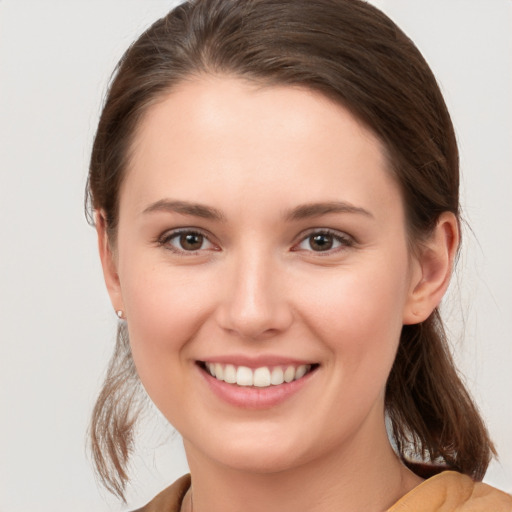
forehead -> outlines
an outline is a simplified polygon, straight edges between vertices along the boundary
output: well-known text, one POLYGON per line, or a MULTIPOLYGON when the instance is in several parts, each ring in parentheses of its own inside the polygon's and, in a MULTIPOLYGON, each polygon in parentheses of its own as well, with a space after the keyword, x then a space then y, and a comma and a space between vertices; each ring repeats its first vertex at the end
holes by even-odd
POLYGON ((130 164, 125 179, 125 192, 136 191, 139 202, 156 201, 166 194, 188 200, 220 200, 227 194, 250 196, 275 193, 284 202, 289 196, 296 202, 309 202, 315 200, 370 200, 388 187, 397 195, 397 188, 389 170, 385 150, 379 139, 342 106, 321 94, 303 87, 281 86, 263 86, 236 78, 210 76, 184 82, 148 108, 135 136, 130 164))
MULTIPOLYGON (((299 85, 272 85, 232 76, 201 75, 181 82, 149 106, 136 131, 135 138, 136 144, 151 142, 158 143, 160 135, 165 137, 173 132, 181 132, 185 130, 196 139, 202 134, 235 128, 241 138, 254 133, 262 140, 262 135, 269 134, 269 139, 276 140, 279 134, 286 134, 289 138, 294 135, 298 137, 309 136, 316 132, 326 143, 330 143, 329 130, 334 125, 362 138, 384 154, 385 150, 377 136, 354 116, 339 102, 315 90, 299 85)), ((231 137, 237 136, 232 130, 231 137)))

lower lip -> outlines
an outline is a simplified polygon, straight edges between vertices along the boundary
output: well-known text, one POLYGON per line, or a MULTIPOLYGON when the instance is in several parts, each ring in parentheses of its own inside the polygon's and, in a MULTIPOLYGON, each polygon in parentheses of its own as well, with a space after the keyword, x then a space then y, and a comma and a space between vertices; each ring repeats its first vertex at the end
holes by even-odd
POLYGON ((278 405, 286 401, 301 390, 310 380, 316 370, 311 371, 301 378, 292 382, 279 385, 273 385, 263 388, 248 386, 239 386, 235 384, 230 384, 215 378, 202 368, 198 366, 198 369, 213 393, 225 402, 240 408, 253 409, 267 409, 278 405))

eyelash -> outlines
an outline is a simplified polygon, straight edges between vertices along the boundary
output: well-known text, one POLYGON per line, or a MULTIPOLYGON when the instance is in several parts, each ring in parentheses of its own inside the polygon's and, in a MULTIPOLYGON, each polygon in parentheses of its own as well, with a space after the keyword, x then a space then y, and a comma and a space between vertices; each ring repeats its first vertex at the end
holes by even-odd
MULTIPOLYGON (((210 237, 199 229, 189 228, 183 228, 166 232, 157 239, 157 244, 177 254, 188 255, 196 255, 200 252, 206 249, 192 250, 185 250, 172 245, 170 242, 177 239, 183 235, 193 235, 202 237, 204 241, 210 244, 211 246, 216 247, 214 243, 210 241, 210 237)), ((217 248, 212 250, 218 250, 217 248)))
POLYGON ((318 256, 328 256, 343 250, 355 246, 355 240, 347 234, 335 230, 323 228, 325 229, 314 229, 302 234, 299 243, 294 245, 294 247, 290 250, 295 251, 306 250, 307 252, 311 252, 318 256), (330 248, 324 251, 315 251, 311 249, 301 249, 299 246, 316 236, 327 236, 332 238, 335 242, 339 243, 339 246, 334 248, 330 248))
MULTIPOLYGON (((355 242, 353 238, 341 232, 330 229, 312 229, 305 233, 301 234, 300 241, 291 248, 291 251, 296 252, 303 250, 321 256, 326 256, 354 246, 355 242), (313 238, 315 236, 325 236, 330 237, 340 245, 334 248, 330 248, 324 251, 315 251, 311 249, 306 249, 299 247, 304 243, 313 238)), ((190 228, 176 229, 178 230, 167 231, 156 240, 158 245, 177 254, 189 256, 196 255, 205 250, 220 250, 210 239, 209 235, 198 229, 190 228), (193 235, 202 237, 204 241, 211 245, 213 248, 193 250, 186 250, 175 246, 170 243, 172 240, 176 240, 183 235, 193 235)))

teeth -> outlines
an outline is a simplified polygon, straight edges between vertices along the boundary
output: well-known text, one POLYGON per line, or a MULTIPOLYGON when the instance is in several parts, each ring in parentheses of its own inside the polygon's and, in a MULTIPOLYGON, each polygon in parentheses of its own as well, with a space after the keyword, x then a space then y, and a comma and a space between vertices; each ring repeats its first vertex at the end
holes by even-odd
POLYGON ((303 377, 307 372, 307 367, 306 365, 302 365, 298 367, 295 374, 295 379, 299 379, 303 377))
POLYGON ((251 386, 262 388, 268 387, 272 385, 279 385, 297 380, 305 376, 311 369, 311 365, 301 365, 297 367, 290 365, 283 367, 262 367, 253 369, 243 366, 236 367, 231 364, 224 365, 219 363, 205 363, 206 368, 210 374, 218 380, 224 381, 228 383, 246 387, 251 386))
POLYGON ((251 369, 247 367, 241 366, 237 368, 236 379, 236 383, 240 386, 252 386, 253 384, 253 373, 251 369))
POLYGON ((272 370, 271 377, 271 384, 274 385, 279 385, 284 383, 284 373, 281 367, 277 367, 272 370))
POLYGON ((233 384, 237 382, 237 371, 234 365, 229 364, 225 366, 224 375, 224 380, 225 382, 233 384))
POLYGON ((224 380, 224 373, 222 365, 218 363, 216 363, 215 366, 215 375, 218 380, 224 380))
POLYGON ((254 386, 259 387, 266 387, 270 386, 271 382, 271 377, 270 370, 266 367, 262 367, 254 370, 254 386))
POLYGON ((294 380, 295 374, 295 368, 292 366, 288 366, 285 371, 284 374, 284 381, 288 383, 294 380))

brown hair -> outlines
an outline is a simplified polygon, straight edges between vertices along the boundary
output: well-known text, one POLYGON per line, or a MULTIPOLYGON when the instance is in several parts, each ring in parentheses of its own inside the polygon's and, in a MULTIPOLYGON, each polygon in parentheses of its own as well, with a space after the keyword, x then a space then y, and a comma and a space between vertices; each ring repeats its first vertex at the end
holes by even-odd
MULTIPOLYGON (((242 77, 267 84, 302 85, 333 98, 347 108, 379 136, 387 148, 392 170, 402 190, 412 244, 429 234, 443 211, 452 212, 459 217, 459 178, 457 145, 451 120, 435 78, 421 54, 407 36, 383 12, 360 0, 198 0, 181 4, 150 27, 127 51, 118 65, 104 105, 92 151, 88 184, 88 207, 104 212, 110 240, 114 245, 118 215, 118 195, 135 131, 148 106, 172 90, 173 86, 194 75, 223 74, 242 77)), ((386 408, 397 450, 403 460, 440 463, 478 479, 483 477, 494 449, 481 418, 458 375, 451 357, 440 316, 437 310, 422 324, 404 326, 396 359, 387 383, 386 408)), ((139 383, 132 360, 125 326, 120 325, 115 350, 102 391, 95 406, 90 430, 93 457, 99 474, 107 488, 122 497, 127 478, 126 468, 133 439, 133 428, 137 413, 139 383)))

